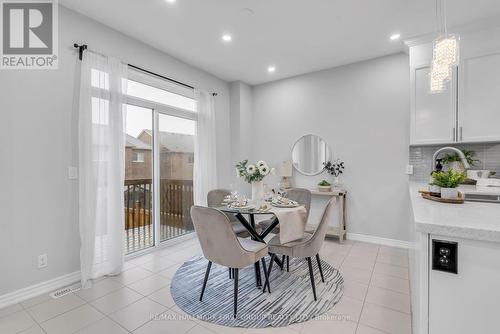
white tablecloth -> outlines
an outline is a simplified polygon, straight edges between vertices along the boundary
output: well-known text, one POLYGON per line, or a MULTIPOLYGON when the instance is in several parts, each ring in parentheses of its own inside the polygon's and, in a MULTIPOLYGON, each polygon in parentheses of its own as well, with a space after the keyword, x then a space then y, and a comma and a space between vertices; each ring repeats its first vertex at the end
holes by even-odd
POLYGON ((304 206, 300 206, 293 208, 282 208, 272 207, 270 211, 277 217, 279 221, 280 231, 279 236, 281 245, 282 244, 297 240, 302 238, 305 230, 306 224, 306 220, 307 212, 304 206))

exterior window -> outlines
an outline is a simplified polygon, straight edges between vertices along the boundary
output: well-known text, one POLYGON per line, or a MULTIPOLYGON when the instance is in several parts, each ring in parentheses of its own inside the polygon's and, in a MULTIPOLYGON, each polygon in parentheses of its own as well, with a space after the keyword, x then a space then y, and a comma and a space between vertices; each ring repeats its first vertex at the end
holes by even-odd
POLYGON ((135 152, 133 153, 133 157, 132 161, 135 162, 144 162, 144 153, 142 152, 135 152))
POLYGON ((127 94, 130 96, 135 97, 173 107, 183 109, 194 112, 196 111, 196 103, 194 99, 170 92, 169 91, 148 85, 129 79, 127 85, 127 94))

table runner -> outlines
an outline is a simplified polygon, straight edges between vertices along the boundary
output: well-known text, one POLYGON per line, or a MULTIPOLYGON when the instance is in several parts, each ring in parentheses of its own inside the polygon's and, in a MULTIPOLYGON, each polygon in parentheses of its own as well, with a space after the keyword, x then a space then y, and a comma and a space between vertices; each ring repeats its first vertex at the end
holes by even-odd
POLYGON ((270 210, 278 219, 280 223, 280 234, 279 232, 280 243, 283 244, 303 238, 304 230, 305 232, 307 212, 304 206, 299 206, 292 208, 282 208, 272 207, 270 210))

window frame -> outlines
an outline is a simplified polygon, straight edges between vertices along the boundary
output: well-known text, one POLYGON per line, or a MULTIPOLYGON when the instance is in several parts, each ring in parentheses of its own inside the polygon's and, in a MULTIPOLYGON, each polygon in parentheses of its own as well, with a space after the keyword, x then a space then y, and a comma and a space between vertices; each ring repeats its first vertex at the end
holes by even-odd
POLYGON ((137 163, 144 163, 145 161, 145 153, 143 152, 133 152, 132 162, 137 163), (140 159, 138 158, 141 157, 140 159))

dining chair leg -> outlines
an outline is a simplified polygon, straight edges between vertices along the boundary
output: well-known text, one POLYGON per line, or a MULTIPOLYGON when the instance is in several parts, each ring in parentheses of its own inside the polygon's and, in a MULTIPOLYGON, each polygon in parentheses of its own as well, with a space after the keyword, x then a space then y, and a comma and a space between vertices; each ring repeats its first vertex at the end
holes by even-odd
POLYGON ((201 293, 200 298, 199 300, 202 301, 202 300, 206 286, 208 279, 212 263, 210 260, 207 265, 206 271, 203 284, 201 293))
POLYGON ((319 258, 319 254, 320 253, 316 254, 316 258, 322 281, 324 284, 324 278, 322 268, 320 257, 319 258))
POLYGON ((232 279, 232 268, 228 268, 229 274, 229 279, 232 279))
POLYGON ((308 257, 307 258, 309 269, 310 278, 313 292, 314 300, 317 301, 316 292, 314 277, 314 274, 311 259, 312 258, 308 257))
POLYGON ((271 275, 272 269, 275 257, 276 257, 276 254, 272 253, 271 252, 271 257, 269 266, 268 270, 268 274, 267 274, 269 278, 271 275))
POLYGON ((271 293, 269 280, 269 276, 267 271, 266 268, 267 268, 265 259, 264 256, 261 260, 262 262, 265 279, 263 290, 263 294, 265 291, 267 285, 269 293, 271 293))
POLYGON ((234 315, 233 313, 234 318, 236 318, 237 312, 238 292, 238 279, 239 269, 237 268, 235 268, 233 273, 234 275, 234 315))
POLYGON ((279 269, 283 270, 284 269, 285 259, 285 255, 282 256, 281 264, 281 268, 279 269))
POLYGON ((287 268, 287 272, 289 272, 289 256, 286 257, 287 268))

